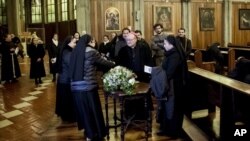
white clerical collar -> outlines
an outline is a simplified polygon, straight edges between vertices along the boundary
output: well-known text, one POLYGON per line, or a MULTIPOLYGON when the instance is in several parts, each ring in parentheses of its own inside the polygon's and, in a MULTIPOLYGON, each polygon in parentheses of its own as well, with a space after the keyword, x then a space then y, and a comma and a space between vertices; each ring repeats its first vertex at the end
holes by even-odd
POLYGON ((52 39, 52 41, 57 47, 58 45, 58 40, 56 40, 52 39))

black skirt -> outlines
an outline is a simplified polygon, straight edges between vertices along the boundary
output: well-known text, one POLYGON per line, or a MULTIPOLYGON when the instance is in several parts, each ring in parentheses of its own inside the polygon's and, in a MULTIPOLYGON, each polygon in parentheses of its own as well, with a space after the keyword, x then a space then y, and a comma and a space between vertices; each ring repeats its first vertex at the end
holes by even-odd
POLYGON ((73 92, 73 94, 76 106, 76 112, 78 125, 78 129, 80 130, 84 128, 85 130, 85 134, 88 138, 93 139, 100 138, 98 139, 105 137, 106 134, 105 125, 102 109, 100 100, 97 89, 95 89, 91 91, 77 91, 73 92))
POLYGON ((70 84, 57 83, 56 101, 56 107, 55 112, 63 121, 70 122, 75 122, 76 120, 75 108, 74 103, 73 96, 71 92, 70 84))

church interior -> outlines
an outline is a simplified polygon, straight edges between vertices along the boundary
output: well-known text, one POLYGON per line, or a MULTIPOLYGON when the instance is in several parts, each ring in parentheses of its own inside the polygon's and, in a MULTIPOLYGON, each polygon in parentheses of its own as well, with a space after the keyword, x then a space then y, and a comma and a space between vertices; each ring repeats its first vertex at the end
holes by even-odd
POLYGON ((185 38, 192 43, 186 62, 188 67, 188 77, 186 95, 183 101, 184 114, 181 133, 177 138, 158 134, 159 124, 157 120, 159 102, 151 91, 150 82, 146 84, 146 91, 139 89, 137 93, 143 93, 142 97, 145 103, 140 103, 147 117, 141 121, 130 119, 123 120, 124 101, 127 97, 120 96, 116 97, 108 95, 104 90, 103 77, 105 73, 97 69, 98 90, 107 133, 103 140, 108 141, 140 141, 144 140, 155 141, 166 141, 170 140, 185 141, 205 141, 250 140, 250 113, 248 108, 250 100, 250 0, 0 0, 0 74, 0 141, 71 141, 89 140, 85 135, 84 129, 78 130, 77 122, 66 123, 56 114, 57 84, 55 73, 51 73, 51 59, 48 47, 55 34, 59 37, 57 42, 62 43, 66 37, 78 33, 80 39, 87 34, 91 35, 98 46, 104 42, 105 35, 111 42, 113 32, 117 35, 122 35, 125 28, 132 32, 139 30, 143 39, 151 47, 154 37, 158 34, 154 24, 159 23, 162 27, 162 34, 178 36, 180 29, 184 29, 185 38), (14 58, 10 64, 4 62, 3 48, 6 35, 18 38, 20 42, 17 46, 22 54, 16 53, 17 59, 20 69, 20 78, 12 80, 3 80, 7 74, 2 68, 13 65, 13 70, 15 75, 14 58), (31 53, 29 53, 29 47, 35 37, 44 49, 44 64, 45 76, 38 80, 30 79, 31 61, 31 53), (220 59, 210 56, 214 45, 216 46, 220 59), (145 97, 149 95, 152 99, 153 110, 149 110, 149 104, 145 97), (239 71, 239 64, 240 60, 245 60, 244 70, 239 71), (236 73, 241 73, 239 78, 236 73))

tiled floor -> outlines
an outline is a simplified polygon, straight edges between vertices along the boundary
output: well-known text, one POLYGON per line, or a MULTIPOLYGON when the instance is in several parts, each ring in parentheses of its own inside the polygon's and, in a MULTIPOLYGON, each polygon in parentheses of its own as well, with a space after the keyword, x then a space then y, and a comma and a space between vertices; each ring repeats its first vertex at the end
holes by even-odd
MULTIPOLYGON (((44 83, 40 87, 36 87, 33 80, 29 80, 29 67, 28 58, 26 58, 21 65, 20 63, 21 70, 24 75, 20 78, 18 82, 12 83, 8 83, 4 84, 4 88, 0 88, 0 141, 36 141, 40 140, 45 141, 55 141, 78 140, 84 140, 83 131, 78 131, 76 124, 67 125, 61 124, 61 120, 55 115, 55 99, 56 83, 52 83, 49 74, 46 78, 42 78, 44 83)), ((144 140, 144 133, 133 128, 131 128, 126 133, 125 137, 126 141, 144 140)), ((170 140, 169 137, 161 137, 156 135, 158 127, 154 120, 153 125, 152 134, 148 140, 155 141, 163 141, 170 140)), ((117 134, 115 134, 113 128, 110 132, 110 141, 119 141, 119 128, 117 134)), ((104 103, 104 99, 103 95, 104 94, 100 93, 102 103, 104 103)), ((181 139, 176 140, 190 140, 185 136, 181 139)), ((46 69, 48 73, 48 63, 46 63, 46 69)), ((108 111, 112 111, 111 109, 108 111)))

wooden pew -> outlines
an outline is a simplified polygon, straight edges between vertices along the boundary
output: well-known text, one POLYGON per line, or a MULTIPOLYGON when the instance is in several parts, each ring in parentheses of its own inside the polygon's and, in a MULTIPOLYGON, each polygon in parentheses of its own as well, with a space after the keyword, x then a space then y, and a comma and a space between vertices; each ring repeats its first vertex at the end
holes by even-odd
POLYGON ((228 44, 227 46, 233 48, 250 48, 250 46, 248 45, 244 46, 246 45, 241 45, 229 43, 228 44))
POLYGON ((231 72, 235 67, 235 59, 236 61, 235 54, 235 50, 233 49, 229 49, 228 52, 228 70, 226 71, 231 72))
POLYGON ((224 65, 223 63, 224 67, 224 70, 225 72, 229 72, 233 70, 235 67, 235 59, 236 61, 235 54, 235 49, 231 48, 223 47, 219 47, 220 50, 224 58, 224 65))
POLYGON ((250 46, 245 46, 237 45, 229 44, 228 47, 229 48, 235 49, 235 59, 239 58, 237 57, 243 56, 249 59, 250 59, 250 46))
POLYGON ((196 50, 199 50, 197 49, 192 49, 190 54, 189 55, 188 60, 194 61, 194 54, 196 50))
MULTIPOLYGON (((209 114, 216 111, 213 108, 217 105, 220 109, 220 116, 219 120, 220 124, 219 140, 228 140, 233 138, 234 133, 237 128, 235 124, 235 107, 236 109, 235 101, 235 97, 240 95, 244 96, 246 107, 249 107, 250 97, 250 85, 221 75, 216 74, 212 72, 196 67, 193 67, 189 68, 190 78, 191 78, 190 82, 189 93, 189 99, 187 99, 189 104, 188 108, 186 109, 188 117, 192 119, 189 112, 191 112, 202 109, 208 109, 209 114), (209 101, 209 96, 216 97, 216 99, 211 99, 215 101, 209 101)), ((249 124, 250 118, 249 118, 247 123, 249 124)))
POLYGON ((228 72, 232 71, 235 67, 235 62, 238 57, 243 56, 249 59, 250 59, 250 47, 244 46, 235 45, 231 45, 227 47, 221 47, 219 48, 224 56, 225 56, 224 59, 228 61, 224 64, 229 68, 227 68, 227 72, 228 72))
MULTIPOLYGON (((215 62, 213 61, 208 61, 210 62, 204 61, 203 62, 204 57, 203 56, 202 50, 196 50, 194 53, 194 59, 196 66, 212 72, 216 71, 215 70, 215 62)), ((204 50, 203 52, 205 52, 204 50)))

